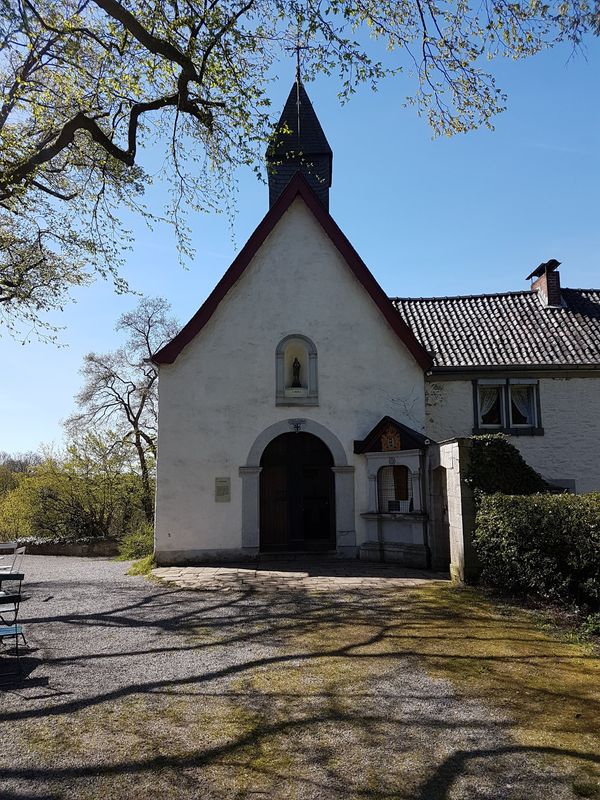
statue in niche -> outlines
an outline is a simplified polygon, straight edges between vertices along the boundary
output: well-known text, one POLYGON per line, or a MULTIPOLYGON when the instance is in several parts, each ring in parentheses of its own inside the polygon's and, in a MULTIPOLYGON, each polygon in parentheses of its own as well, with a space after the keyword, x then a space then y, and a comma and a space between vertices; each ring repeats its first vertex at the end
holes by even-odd
POLYGON ((292 388, 301 388, 300 377, 301 364, 297 357, 293 361, 292 367, 293 377, 292 388))

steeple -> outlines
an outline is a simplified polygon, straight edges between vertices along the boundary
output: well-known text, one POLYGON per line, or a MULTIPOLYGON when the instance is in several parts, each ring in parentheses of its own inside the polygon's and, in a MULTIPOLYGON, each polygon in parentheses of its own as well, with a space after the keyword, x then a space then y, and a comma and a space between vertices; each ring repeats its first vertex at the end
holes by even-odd
POLYGON ((301 81, 298 67, 295 82, 290 92, 278 124, 274 132, 266 154, 269 189, 269 207, 273 205, 296 172, 300 171, 304 176, 324 207, 328 210, 329 204, 329 190, 332 178, 332 162, 333 154, 322 129, 307 93, 301 81))

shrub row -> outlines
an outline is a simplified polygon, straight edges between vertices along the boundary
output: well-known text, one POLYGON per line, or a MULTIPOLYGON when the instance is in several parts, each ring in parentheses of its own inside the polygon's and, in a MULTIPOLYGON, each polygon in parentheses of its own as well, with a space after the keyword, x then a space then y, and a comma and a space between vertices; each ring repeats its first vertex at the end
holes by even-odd
POLYGON ((562 494, 537 494, 526 496, 484 495, 479 498, 474 544, 482 567, 481 580, 487 584, 512 593, 534 594, 553 601, 572 602, 594 609, 600 609, 600 492, 580 495, 562 494))

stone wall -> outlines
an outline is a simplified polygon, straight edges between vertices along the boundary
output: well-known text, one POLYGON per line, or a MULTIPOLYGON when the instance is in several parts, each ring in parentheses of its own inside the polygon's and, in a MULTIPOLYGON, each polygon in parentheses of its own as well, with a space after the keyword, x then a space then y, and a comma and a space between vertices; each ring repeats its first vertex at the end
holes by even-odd
MULTIPOLYGON (((435 560, 443 557, 444 540, 442 535, 447 535, 449 544, 450 572, 452 579, 458 582, 470 582, 476 580, 479 570, 477 559, 472 544, 475 521, 475 510, 472 492, 464 481, 464 471, 469 461, 469 440, 462 438, 442 443, 436 448, 432 447, 430 456, 431 480, 440 480, 440 473, 444 476, 442 482, 445 488, 445 503, 432 503, 430 511, 430 544, 432 551, 432 565, 436 568, 435 560), (445 515, 440 519, 440 513, 445 515), (434 479, 433 472, 437 473, 434 479)), ((441 568, 441 564, 437 563, 437 568, 441 568)))
POLYGON ((83 540, 71 542, 38 540, 33 542, 25 540, 19 541, 18 546, 26 546, 26 554, 33 555, 69 556, 92 557, 115 557, 118 553, 118 544, 115 540, 109 539, 97 539, 92 540, 83 540))

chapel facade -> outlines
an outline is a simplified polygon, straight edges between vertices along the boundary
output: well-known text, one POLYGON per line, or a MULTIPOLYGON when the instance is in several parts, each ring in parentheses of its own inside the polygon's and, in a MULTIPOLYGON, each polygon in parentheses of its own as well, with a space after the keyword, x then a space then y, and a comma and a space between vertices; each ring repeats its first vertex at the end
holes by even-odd
POLYGON ((210 296, 176 337, 152 357, 159 368, 159 413, 155 553, 159 564, 247 558, 270 552, 329 552, 341 557, 392 560, 413 567, 443 569, 459 564, 468 502, 460 465, 469 435, 503 431, 547 481, 574 492, 600 489, 600 290, 561 289, 557 260, 545 262, 528 277, 534 281, 526 291, 458 297, 389 298, 328 212, 333 154, 303 85, 295 81, 266 157, 269 163, 269 210, 210 296))

